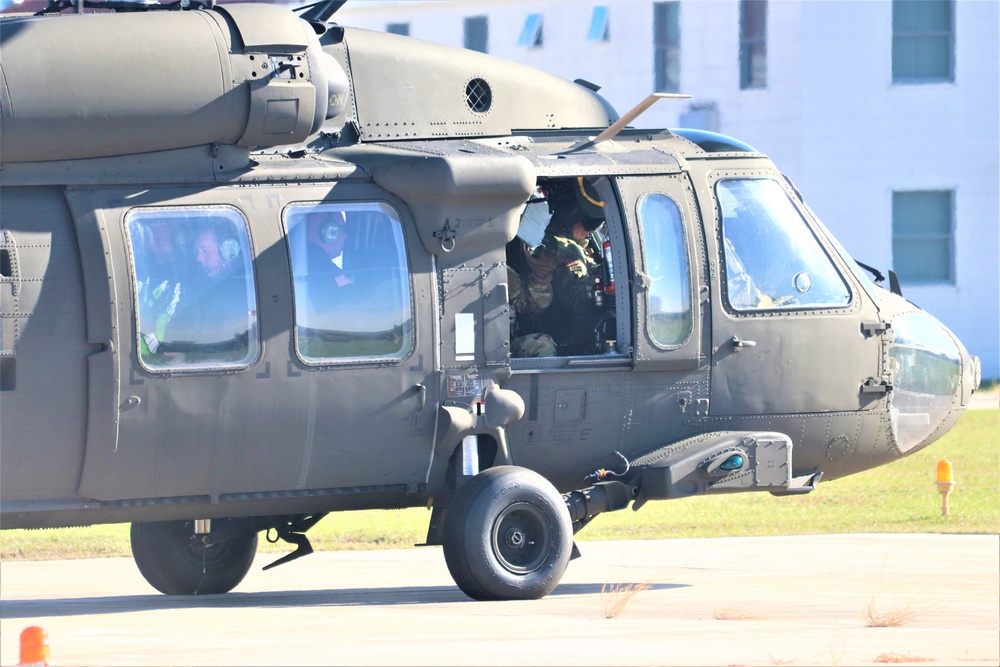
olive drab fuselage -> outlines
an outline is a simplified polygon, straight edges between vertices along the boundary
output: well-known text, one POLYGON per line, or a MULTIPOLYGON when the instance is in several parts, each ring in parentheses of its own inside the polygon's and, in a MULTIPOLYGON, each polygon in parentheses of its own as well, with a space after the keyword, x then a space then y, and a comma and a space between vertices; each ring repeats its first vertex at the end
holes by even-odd
POLYGON ((568 498, 602 478, 624 480, 627 497, 604 509, 702 493, 741 492, 806 493, 818 483, 894 461, 935 441, 957 421, 978 383, 978 363, 953 335, 915 305, 868 280, 768 158, 736 140, 703 132, 625 129, 606 142, 593 139, 619 117, 593 90, 483 55, 332 25, 314 28, 280 7, 230 5, 210 11, 2 19, 3 141, 0 257, 2 528, 242 517, 302 516, 338 510, 448 505, 473 467, 515 466, 537 472, 568 498), (590 319, 570 328, 579 339, 552 357, 512 357, 508 267, 522 267, 523 221, 539 206, 544 226, 557 190, 583 181, 601 198, 604 220, 589 238, 599 279, 590 319), (179 34, 208 66, 164 65, 179 34), (110 36, 122 31, 154 40, 148 54, 136 55, 110 36))

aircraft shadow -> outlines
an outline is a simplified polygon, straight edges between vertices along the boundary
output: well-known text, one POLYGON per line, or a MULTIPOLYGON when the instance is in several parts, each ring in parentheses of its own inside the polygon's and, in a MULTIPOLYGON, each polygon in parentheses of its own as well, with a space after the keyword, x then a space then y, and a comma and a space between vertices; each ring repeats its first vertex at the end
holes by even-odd
MULTIPOLYGON (((39 600, 0 600, 0 619, 16 619, 126 613, 149 610, 204 608, 271 608, 320 606, 388 606, 422 604, 475 603, 456 587, 425 586, 417 587, 336 589, 245 593, 233 592, 219 595, 189 596, 142 595, 45 599, 39 600)), ((603 584, 565 584, 557 587, 550 596, 601 594, 603 584)), ((687 587, 687 584, 649 584, 649 590, 664 590, 687 587)))

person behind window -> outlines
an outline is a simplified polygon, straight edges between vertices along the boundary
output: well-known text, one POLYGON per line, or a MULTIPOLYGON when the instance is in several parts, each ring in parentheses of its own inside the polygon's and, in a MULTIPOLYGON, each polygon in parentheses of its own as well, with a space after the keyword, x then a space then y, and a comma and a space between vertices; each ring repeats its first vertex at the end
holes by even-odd
POLYGON ((333 289, 345 287, 353 283, 355 279, 344 268, 344 246, 347 240, 346 217, 342 211, 309 213, 306 217, 308 244, 307 249, 307 270, 311 276, 328 276, 330 282, 329 287, 333 289))
POLYGON ((557 257, 552 279, 553 299, 552 306, 528 326, 533 330, 546 333, 554 339, 561 355, 585 355, 599 352, 597 330, 603 313, 595 299, 595 285, 603 273, 598 244, 590 242, 592 234, 604 224, 604 203, 590 185, 582 177, 571 181, 552 184, 549 193, 550 208, 552 215, 542 245, 557 257))
POLYGON ((136 246, 142 249, 136 256, 137 273, 142 273, 137 282, 137 299, 139 311, 140 339, 140 354, 144 357, 156 352, 164 338, 167 324, 173 316, 180 298, 182 288, 178 273, 178 264, 174 246, 172 229, 167 221, 155 220, 136 227, 136 232, 140 239, 136 246))
POLYGON ((529 317, 543 312, 551 305, 553 296, 552 281, 553 272, 559 261, 557 255, 542 246, 533 252, 523 241, 515 240, 524 258, 524 270, 528 274, 524 278, 508 264, 509 303, 511 307, 510 320, 511 356, 516 358, 557 356, 556 342, 548 335, 543 333, 522 333, 529 330, 523 324, 529 317))
POLYGON ((231 225, 227 223, 205 224, 198 228, 191 251, 195 257, 197 268, 188 275, 189 287, 177 302, 175 313, 166 327, 166 343, 160 345, 160 351, 179 361, 187 362, 210 361, 227 361, 243 358, 248 350, 248 332, 256 313, 248 310, 247 277, 240 257, 242 250, 239 242, 231 234, 231 225))

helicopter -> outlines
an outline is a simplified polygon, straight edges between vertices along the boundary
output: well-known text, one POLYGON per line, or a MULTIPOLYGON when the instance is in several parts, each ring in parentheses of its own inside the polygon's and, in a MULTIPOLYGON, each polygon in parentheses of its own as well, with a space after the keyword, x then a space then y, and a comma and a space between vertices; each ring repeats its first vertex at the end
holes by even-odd
POLYGON ((62 0, 37 13, 0 18, 0 521, 4 530, 130 522, 133 557, 145 580, 166 595, 224 594, 237 586, 251 567, 260 533, 295 547, 268 569, 311 553, 307 531, 332 511, 429 507, 428 545, 441 545, 451 575, 464 594, 479 600, 538 599, 551 592, 578 551, 573 537, 599 514, 703 494, 768 492, 778 497, 812 493, 819 484, 898 460, 931 444, 956 424, 981 380, 980 363, 944 325, 902 296, 897 281, 853 260, 771 160, 739 139, 696 129, 638 129, 631 124, 651 105, 672 95, 655 93, 622 116, 586 80, 569 81, 488 55, 340 25, 330 20, 342 2, 322 2, 294 11, 276 5, 81 1, 92 13, 61 14, 79 3, 62 0))

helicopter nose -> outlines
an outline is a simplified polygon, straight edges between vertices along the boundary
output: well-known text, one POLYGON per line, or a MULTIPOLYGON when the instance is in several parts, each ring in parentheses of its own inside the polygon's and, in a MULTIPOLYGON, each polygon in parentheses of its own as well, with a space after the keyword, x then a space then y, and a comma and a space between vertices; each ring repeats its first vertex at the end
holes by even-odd
POLYGON ((928 314, 922 312, 905 314, 892 321, 893 342, 889 344, 889 359, 893 388, 890 412, 898 448, 903 455, 912 453, 929 444, 940 435, 939 429, 948 420, 948 427, 957 420, 967 397, 978 385, 976 374, 978 359, 970 356, 952 334, 939 322, 928 314))

